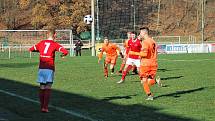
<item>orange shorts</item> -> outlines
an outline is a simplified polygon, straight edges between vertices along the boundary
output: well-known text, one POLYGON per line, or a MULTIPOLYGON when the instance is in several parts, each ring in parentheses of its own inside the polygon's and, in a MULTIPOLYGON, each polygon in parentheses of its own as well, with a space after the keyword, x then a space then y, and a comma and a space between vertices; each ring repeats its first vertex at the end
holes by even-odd
POLYGON ((140 66, 140 77, 143 78, 153 78, 151 79, 155 78, 157 72, 157 68, 159 67, 155 66, 140 66))
POLYGON ((107 58, 106 56, 105 63, 106 64, 114 64, 115 66, 116 62, 118 56, 108 56, 107 58))

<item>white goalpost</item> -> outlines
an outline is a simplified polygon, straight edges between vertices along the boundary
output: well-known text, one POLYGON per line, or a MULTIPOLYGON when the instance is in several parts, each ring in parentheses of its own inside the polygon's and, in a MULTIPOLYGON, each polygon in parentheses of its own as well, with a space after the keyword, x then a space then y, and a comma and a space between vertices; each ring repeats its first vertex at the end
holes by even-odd
MULTIPOLYGON (((0 58, 6 58, 25 57, 32 57, 32 55, 29 51, 28 53, 28 48, 39 42, 39 41, 47 38, 46 30, 0 30, 0 58)), ((74 46, 72 30, 57 30, 57 37, 55 41, 59 43, 67 49, 69 50, 70 56, 73 56, 74 50, 74 46)))

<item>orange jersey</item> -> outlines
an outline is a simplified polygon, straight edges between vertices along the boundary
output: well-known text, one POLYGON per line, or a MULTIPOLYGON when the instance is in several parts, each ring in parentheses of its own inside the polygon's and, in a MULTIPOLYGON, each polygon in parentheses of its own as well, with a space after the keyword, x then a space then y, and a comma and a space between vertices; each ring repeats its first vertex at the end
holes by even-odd
POLYGON ((129 39, 127 39, 127 41, 126 39, 124 43, 123 46, 124 44, 124 48, 125 52, 124 50, 124 55, 127 55, 129 51, 129 48, 128 43, 129 39))
POLYGON ((141 62, 141 66, 157 66, 157 45, 155 41, 151 38, 149 38, 147 39, 142 42, 142 49, 140 55, 142 57, 141 62))
POLYGON ((99 55, 99 59, 101 59, 103 54, 103 52, 105 52, 107 57, 113 57, 118 55, 117 52, 118 49, 119 53, 121 51, 119 47, 115 44, 111 43, 110 43, 107 45, 103 44, 101 49, 101 53, 99 55))
POLYGON ((128 48, 128 41, 130 39, 128 39, 126 40, 125 41, 123 45, 124 45, 124 48, 128 48))

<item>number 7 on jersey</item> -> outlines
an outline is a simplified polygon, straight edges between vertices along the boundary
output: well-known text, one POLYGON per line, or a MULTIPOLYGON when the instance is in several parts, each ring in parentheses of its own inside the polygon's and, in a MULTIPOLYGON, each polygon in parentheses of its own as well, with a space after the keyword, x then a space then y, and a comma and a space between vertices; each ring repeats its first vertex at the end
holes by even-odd
POLYGON ((47 52, 50 46, 50 43, 45 42, 45 45, 44 54, 47 54, 47 52))

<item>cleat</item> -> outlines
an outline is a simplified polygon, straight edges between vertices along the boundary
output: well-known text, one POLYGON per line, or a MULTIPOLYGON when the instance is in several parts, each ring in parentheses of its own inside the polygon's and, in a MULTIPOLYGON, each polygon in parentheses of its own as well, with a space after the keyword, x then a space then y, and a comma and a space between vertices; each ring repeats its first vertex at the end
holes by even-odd
POLYGON ((108 75, 103 76, 106 78, 108 78, 108 75))
POLYGON ((162 86, 161 80, 159 76, 157 76, 156 79, 156 83, 157 83, 159 87, 163 87, 162 86))
POLYGON ((115 73, 111 72, 111 76, 112 75, 115 73))
POLYGON ((50 111, 48 109, 43 108, 42 107, 41 112, 45 113, 48 113, 50 111))
POLYGON ((145 99, 147 100, 153 100, 153 96, 149 95, 151 96, 147 96, 149 97, 145 99))
POLYGON ((132 72, 133 75, 137 75, 138 74, 137 70, 133 71, 132 72))
POLYGON ((122 71, 118 71, 118 73, 122 73, 122 71))
POLYGON ((121 79, 121 80, 116 83, 120 84, 124 82, 125 81, 121 79))

